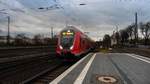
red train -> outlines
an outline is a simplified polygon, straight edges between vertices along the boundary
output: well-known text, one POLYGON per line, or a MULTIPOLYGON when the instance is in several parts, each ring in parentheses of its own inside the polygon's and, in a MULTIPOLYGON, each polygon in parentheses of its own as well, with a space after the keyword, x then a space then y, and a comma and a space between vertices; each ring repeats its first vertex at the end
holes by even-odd
POLYGON ((64 29, 59 33, 58 38, 57 48, 56 50, 57 56, 59 56, 61 58, 77 58, 81 56, 81 55, 86 53, 90 51, 90 50, 94 48, 94 41, 89 38, 89 37, 73 26, 66 26, 68 27, 64 29))

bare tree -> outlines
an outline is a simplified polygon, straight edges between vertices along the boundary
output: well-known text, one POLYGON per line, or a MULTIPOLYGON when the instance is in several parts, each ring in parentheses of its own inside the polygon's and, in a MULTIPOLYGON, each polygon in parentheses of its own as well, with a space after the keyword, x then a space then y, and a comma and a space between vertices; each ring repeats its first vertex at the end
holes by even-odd
POLYGON ((124 30, 120 30, 121 42, 123 46, 124 44, 124 43, 128 42, 129 35, 128 34, 127 30, 125 28, 124 30))
POLYGON ((117 39, 117 45, 119 45, 119 41, 120 37, 119 32, 116 32, 115 35, 116 41, 117 39))
POLYGON ((22 34, 18 34, 15 36, 14 43, 17 45, 25 45, 27 43, 26 40, 27 38, 24 33, 20 33, 22 34))
POLYGON ((105 48, 109 48, 111 45, 111 37, 107 34, 105 34, 103 40, 103 45, 105 48))
POLYGON ((43 42, 44 37, 40 34, 38 34, 34 36, 33 39, 35 45, 41 45, 43 42))
POLYGON ((145 23, 145 24, 141 22, 140 24, 140 28, 141 32, 144 37, 145 41, 144 42, 146 46, 148 44, 148 42, 150 35, 150 22, 145 23))
POLYGON ((132 38, 134 33, 134 29, 135 25, 133 24, 129 25, 126 29, 127 34, 128 33, 130 40, 134 39, 132 38))
POLYGON ((43 43, 47 45, 50 44, 51 40, 51 38, 46 38, 46 37, 42 40, 45 42, 43 43))

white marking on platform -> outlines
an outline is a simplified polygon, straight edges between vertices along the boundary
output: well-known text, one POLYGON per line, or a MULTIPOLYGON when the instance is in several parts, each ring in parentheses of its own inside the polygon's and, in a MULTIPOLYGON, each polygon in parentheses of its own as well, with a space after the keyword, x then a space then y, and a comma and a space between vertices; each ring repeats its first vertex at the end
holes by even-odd
POLYGON ((137 55, 129 54, 125 54, 127 55, 134 58, 145 62, 150 63, 150 61, 147 60, 136 56, 137 55))
POLYGON ((142 58, 150 61, 150 58, 138 55, 134 54, 131 54, 140 58, 142 58))
POLYGON ((91 55, 89 54, 83 58, 76 63, 72 66, 59 76, 51 82, 48 84, 58 84, 66 75, 67 77, 67 73, 68 74, 78 65, 85 59, 89 56, 91 55))
POLYGON ((92 63, 96 55, 97 54, 94 54, 84 68, 80 74, 75 81, 74 84, 82 84, 83 81, 92 63))

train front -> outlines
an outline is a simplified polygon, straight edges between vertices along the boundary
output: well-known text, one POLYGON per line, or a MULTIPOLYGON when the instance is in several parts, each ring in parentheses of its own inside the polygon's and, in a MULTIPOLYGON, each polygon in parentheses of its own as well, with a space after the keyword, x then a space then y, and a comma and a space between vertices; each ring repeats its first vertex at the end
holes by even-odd
POLYGON ((61 58, 73 58, 74 57, 72 51, 73 51, 74 43, 75 35, 75 31, 72 29, 68 29, 61 31, 59 37, 57 48, 57 51, 56 49, 57 55, 61 58))

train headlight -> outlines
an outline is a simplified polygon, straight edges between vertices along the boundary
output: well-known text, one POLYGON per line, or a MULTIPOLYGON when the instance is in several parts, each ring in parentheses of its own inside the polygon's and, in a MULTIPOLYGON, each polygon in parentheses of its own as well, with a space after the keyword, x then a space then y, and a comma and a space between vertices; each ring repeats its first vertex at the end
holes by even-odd
POLYGON ((59 48, 60 46, 60 49, 64 49, 63 48, 60 44, 59 48))
POLYGON ((72 51, 73 47, 73 46, 71 46, 70 48, 72 51))

